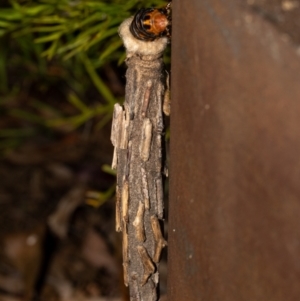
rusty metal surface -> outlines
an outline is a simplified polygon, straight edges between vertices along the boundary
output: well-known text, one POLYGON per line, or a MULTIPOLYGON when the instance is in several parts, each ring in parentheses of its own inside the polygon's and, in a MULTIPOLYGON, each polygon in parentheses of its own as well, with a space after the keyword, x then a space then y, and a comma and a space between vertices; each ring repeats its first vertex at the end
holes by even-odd
POLYGON ((198 0, 182 1, 176 0, 173 5, 172 66, 172 111, 171 122, 170 185, 168 263, 168 301, 208 301, 212 300, 233 301, 299 300, 300 292, 300 79, 300 57, 294 47, 268 22, 233 0, 223 1, 198 0))

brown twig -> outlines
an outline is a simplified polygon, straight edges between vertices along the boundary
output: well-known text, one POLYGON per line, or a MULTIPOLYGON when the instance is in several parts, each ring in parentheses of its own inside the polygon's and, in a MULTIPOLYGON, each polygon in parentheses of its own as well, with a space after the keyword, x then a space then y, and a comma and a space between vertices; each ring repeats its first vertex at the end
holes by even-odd
POLYGON ((120 30, 120 35, 124 42, 127 52, 126 95, 124 109, 117 103, 115 107, 112 128, 111 140, 115 148, 112 167, 117 170, 117 231, 123 230, 123 260, 125 284, 129 286, 131 300, 138 301, 144 300, 151 301, 157 301, 157 295, 156 291, 159 277, 157 270, 161 249, 167 244, 162 236, 158 220, 163 218, 162 154, 162 142, 163 126, 162 107, 166 87, 165 83, 166 79, 162 57, 163 52, 168 42, 168 38, 161 38, 151 42, 140 41, 134 38, 128 29, 133 18, 129 18, 122 23, 120 30))

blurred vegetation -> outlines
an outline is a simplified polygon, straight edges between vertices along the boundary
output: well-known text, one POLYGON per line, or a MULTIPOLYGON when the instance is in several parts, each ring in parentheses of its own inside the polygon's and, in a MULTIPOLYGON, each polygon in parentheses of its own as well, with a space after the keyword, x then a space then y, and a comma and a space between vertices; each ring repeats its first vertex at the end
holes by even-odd
POLYGON ((38 136, 54 137, 76 131, 84 131, 86 124, 92 121, 93 130, 99 130, 110 120, 114 103, 122 100, 123 96, 124 70, 122 66, 125 56, 125 52, 118 34, 118 27, 123 20, 131 15, 140 7, 164 6, 167 1, 157 0, 80 0, 17 0, 6 1, 2 0, 0 6, 0 154, 5 154, 30 139, 34 139, 38 136))

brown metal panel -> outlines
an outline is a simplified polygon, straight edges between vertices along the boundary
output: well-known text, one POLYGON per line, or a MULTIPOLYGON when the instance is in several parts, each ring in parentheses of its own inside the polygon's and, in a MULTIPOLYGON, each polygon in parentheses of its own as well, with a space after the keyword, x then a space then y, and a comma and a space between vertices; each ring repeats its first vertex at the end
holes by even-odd
POLYGON ((233 0, 199 0, 173 2, 171 147, 168 264, 168 301, 192 301, 211 300, 234 301, 299 300, 300 296, 300 58, 295 49, 271 24, 233 0))

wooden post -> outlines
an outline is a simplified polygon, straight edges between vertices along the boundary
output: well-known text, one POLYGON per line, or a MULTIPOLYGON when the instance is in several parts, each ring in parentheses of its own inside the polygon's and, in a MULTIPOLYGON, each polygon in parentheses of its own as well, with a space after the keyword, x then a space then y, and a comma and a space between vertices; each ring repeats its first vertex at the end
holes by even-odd
POLYGON ((172 101, 170 163, 170 194, 168 236, 168 301, 211 301, 215 300, 230 301, 268 300, 277 301, 298 301, 300 294, 300 242, 300 57, 291 41, 282 38, 282 34, 268 21, 239 1, 199 0, 184 1, 178 0, 173 2, 172 53, 172 101))

